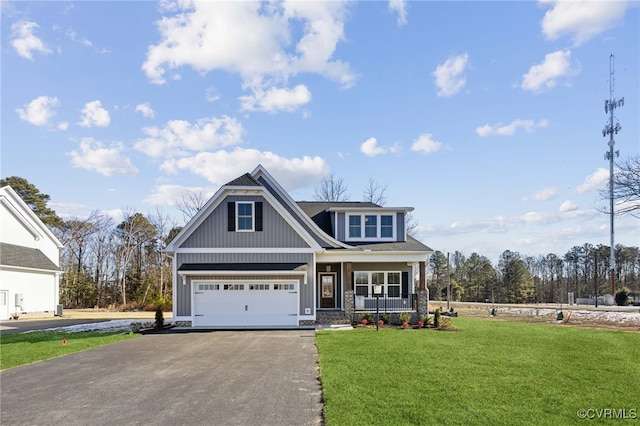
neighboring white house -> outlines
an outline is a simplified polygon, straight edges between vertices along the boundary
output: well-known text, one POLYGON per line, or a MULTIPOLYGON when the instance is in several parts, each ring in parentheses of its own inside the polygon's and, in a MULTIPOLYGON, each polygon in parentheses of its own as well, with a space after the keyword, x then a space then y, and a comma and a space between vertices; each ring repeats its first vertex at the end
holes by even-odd
POLYGON ((59 300, 60 251, 63 245, 10 186, 5 186, 0 189, 0 319, 7 319, 15 315, 25 317, 53 316, 56 311, 59 300))

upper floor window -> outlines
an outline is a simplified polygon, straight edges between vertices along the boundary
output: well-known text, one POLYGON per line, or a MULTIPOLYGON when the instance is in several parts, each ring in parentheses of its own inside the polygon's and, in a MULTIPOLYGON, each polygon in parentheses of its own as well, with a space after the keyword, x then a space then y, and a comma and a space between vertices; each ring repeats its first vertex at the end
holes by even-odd
POLYGON ((263 230, 263 203, 259 201, 239 201, 235 202, 231 201, 227 203, 228 209, 228 215, 227 219, 228 223, 228 231, 250 232, 255 231, 259 232, 263 230))
POLYGON ((254 225, 253 202, 236 202, 237 212, 237 225, 236 229, 239 231, 254 231, 254 225))
POLYGON ((395 216, 390 214, 347 214, 347 221, 348 227, 347 236, 347 240, 393 240, 395 237, 395 216))
POLYGON ((357 215, 353 215, 349 216, 349 238, 361 238, 361 216, 357 215))

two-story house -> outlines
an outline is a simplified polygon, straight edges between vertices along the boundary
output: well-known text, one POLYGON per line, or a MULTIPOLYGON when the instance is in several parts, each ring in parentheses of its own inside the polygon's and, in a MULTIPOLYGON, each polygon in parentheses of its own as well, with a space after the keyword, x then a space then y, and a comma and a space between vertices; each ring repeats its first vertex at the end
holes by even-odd
POLYGON ((382 293, 377 303, 383 311, 417 311, 423 315, 427 309, 427 292, 425 288, 425 264, 432 250, 406 233, 406 217, 411 207, 382 207, 368 202, 296 202, 261 165, 252 171, 224 185, 188 223, 169 245, 168 249, 174 256, 173 316, 178 324, 209 328, 276 327, 313 327, 327 313, 350 320, 355 312, 375 310, 374 289, 382 293))

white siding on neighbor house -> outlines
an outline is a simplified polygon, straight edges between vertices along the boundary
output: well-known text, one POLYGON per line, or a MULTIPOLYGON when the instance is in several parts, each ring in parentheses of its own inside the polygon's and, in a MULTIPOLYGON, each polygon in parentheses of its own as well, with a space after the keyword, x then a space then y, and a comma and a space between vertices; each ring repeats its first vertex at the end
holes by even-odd
POLYGON ((34 223, 28 216, 23 214, 18 208, 8 204, 8 200, 4 199, 0 205, 0 234, 1 242, 11 244, 32 248, 37 248, 47 256, 55 265, 59 266, 59 249, 56 243, 50 239, 42 229, 39 229, 39 225, 34 223))
POLYGON ((13 269, 3 267, 0 272, 1 290, 8 290, 8 305, 9 315, 16 313, 26 312, 28 318, 28 313, 43 312, 54 313, 58 299, 58 275, 50 273, 27 272, 23 270, 13 269), (19 293, 24 295, 24 303, 21 309, 16 309, 15 302, 15 295, 19 293))

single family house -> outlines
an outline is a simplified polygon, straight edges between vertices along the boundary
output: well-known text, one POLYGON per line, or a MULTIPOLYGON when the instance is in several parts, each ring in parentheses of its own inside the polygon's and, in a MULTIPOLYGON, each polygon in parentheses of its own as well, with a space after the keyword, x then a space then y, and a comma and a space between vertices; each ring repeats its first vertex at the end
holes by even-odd
POLYGON ((33 317, 46 316, 53 316, 58 307, 59 299, 60 251, 64 246, 10 186, 0 187, 0 319, 25 316, 33 317))
POLYGON ((357 311, 375 311, 375 290, 379 309, 386 312, 412 311, 425 314, 427 309, 427 291, 425 287, 425 264, 432 250, 406 233, 406 223, 411 207, 384 207, 368 202, 295 202, 263 166, 258 166, 255 170, 223 185, 172 241, 166 249, 174 254, 173 319, 184 326, 216 328, 279 327, 314 327, 316 323, 331 320, 350 320, 357 311))

